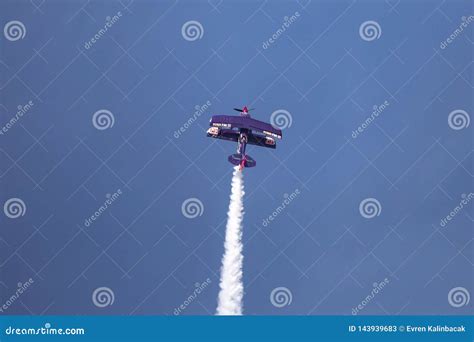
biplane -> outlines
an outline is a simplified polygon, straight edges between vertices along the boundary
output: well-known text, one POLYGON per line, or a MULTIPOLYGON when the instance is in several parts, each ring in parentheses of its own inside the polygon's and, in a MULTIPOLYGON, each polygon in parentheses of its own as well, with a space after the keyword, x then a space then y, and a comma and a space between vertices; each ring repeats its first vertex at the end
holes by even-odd
POLYGON ((234 110, 240 112, 240 116, 224 115, 216 115, 211 117, 210 124, 211 127, 207 130, 207 136, 213 138, 237 142, 238 144, 237 153, 232 154, 228 157, 228 161, 233 165, 240 166, 240 170, 246 167, 256 167, 256 162, 253 158, 246 154, 246 148, 247 144, 276 149, 276 139, 282 139, 282 133, 280 129, 274 127, 270 124, 251 118, 249 111, 252 110, 245 107, 242 109, 234 108, 234 110))

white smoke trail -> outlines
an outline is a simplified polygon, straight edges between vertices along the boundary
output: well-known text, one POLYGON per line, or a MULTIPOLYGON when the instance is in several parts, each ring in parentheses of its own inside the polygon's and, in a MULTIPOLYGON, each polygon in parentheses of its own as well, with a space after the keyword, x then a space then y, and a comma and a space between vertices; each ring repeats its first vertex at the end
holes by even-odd
POLYGON ((242 271, 243 264, 242 245, 242 224, 244 212, 243 200, 244 194, 243 175, 238 166, 234 168, 232 181, 232 185, 226 230, 225 243, 224 245, 225 249, 222 261, 220 285, 220 290, 218 300, 217 315, 242 315, 242 302, 243 294, 242 271))

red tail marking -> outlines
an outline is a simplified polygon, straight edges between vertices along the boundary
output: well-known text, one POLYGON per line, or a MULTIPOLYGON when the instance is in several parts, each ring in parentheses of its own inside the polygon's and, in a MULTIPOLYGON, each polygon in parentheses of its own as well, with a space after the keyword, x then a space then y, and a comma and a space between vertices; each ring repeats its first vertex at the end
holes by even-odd
POLYGON ((240 171, 242 171, 244 169, 246 161, 246 156, 244 156, 240 164, 240 171))

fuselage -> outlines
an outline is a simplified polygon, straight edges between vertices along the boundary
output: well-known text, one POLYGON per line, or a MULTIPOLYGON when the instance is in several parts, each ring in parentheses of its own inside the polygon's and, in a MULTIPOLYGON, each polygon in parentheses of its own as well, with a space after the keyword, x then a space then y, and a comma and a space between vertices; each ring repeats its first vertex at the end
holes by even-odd
POLYGON ((274 149, 276 148, 275 138, 281 139, 282 134, 280 129, 274 127, 268 123, 253 119, 248 112, 251 110, 245 107, 243 109, 237 108, 233 110, 240 112, 240 116, 216 115, 212 116, 210 123, 210 127, 207 131, 207 136, 219 139, 230 141, 237 142, 237 152, 228 157, 228 161, 232 164, 240 167, 240 169, 247 168, 251 168, 256 166, 256 161, 246 153, 246 148, 248 144, 274 149))
POLYGON ((248 140, 248 130, 246 129, 241 129, 240 134, 238 141, 238 144, 237 153, 243 155, 242 160, 240 164, 240 170, 242 170, 246 165, 246 148, 248 140))

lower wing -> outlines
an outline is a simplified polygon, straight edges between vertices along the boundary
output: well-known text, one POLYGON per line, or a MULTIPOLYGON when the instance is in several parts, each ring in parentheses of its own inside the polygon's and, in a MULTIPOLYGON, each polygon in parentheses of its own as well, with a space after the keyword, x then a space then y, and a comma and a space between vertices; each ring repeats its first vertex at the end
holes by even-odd
POLYGON ((213 127, 208 130, 207 135, 209 137, 225 140, 237 142, 239 137, 240 133, 231 129, 218 129, 214 127, 213 127))
POLYGON ((275 149, 276 147, 276 143, 274 139, 270 137, 251 134, 248 137, 248 144, 275 149))

